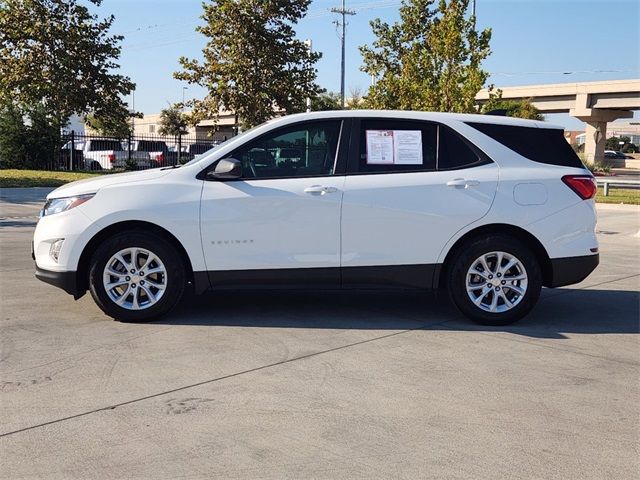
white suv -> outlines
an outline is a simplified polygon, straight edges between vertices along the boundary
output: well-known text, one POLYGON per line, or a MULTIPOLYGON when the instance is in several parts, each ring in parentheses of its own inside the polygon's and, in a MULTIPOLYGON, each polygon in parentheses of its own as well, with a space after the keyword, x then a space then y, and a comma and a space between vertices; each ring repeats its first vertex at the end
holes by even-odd
POLYGON ((60 287, 78 299, 88 290, 104 313, 121 320, 142 321, 165 314, 178 303, 187 286, 198 294, 210 289, 260 287, 448 289, 455 305, 467 316, 483 324, 507 324, 527 314, 537 302, 542 286, 557 287, 582 281, 598 264, 598 245, 595 234, 594 181, 563 137, 563 130, 545 123, 492 116, 390 111, 340 111, 294 115, 270 121, 220 145, 183 166, 106 176, 67 184, 49 195, 33 238, 37 278, 60 287))

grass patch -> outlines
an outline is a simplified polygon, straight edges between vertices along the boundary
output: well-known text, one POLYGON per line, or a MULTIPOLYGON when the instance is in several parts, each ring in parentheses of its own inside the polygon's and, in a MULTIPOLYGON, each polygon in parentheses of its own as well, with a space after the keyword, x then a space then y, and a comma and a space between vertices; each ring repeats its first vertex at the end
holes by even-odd
POLYGON ((95 177, 102 173, 84 172, 48 171, 8 169, 4 169, 0 171, 0 188, 33 187, 57 187, 73 181, 95 177))
POLYGON ((596 202, 603 203, 621 204, 619 203, 640 205, 640 189, 634 189, 615 187, 609 187, 609 196, 604 196, 604 187, 598 187, 598 192, 596 196, 596 202))

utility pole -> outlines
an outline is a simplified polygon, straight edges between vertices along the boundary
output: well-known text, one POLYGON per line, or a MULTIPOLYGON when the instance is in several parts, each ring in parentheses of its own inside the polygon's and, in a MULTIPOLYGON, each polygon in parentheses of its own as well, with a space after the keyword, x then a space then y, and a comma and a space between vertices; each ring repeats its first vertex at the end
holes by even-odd
POLYGON ((354 15, 357 13, 355 11, 346 9, 345 0, 342 0, 342 8, 333 8, 330 10, 332 13, 336 13, 342 15, 342 22, 336 22, 338 26, 342 26, 341 43, 341 102, 343 109, 345 106, 345 48, 346 26, 346 15, 354 15))

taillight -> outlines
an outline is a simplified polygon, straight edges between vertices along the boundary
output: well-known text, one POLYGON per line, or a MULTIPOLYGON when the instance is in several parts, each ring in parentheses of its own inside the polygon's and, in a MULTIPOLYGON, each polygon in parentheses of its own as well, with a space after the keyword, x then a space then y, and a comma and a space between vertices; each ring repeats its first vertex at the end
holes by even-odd
POLYGON ((116 155, 114 154, 109 154, 108 156, 108 160, 110 163, 114 163, 116 159, 116 155))
POLYGON ((593 198, 597 192, 597 185, 594 177, 583 175, 567 175, 562 177, 562 181, 582 199, 585 200, 593 198))
POLYGON ((164 161, 164 154, 162 153, 158 155, 156 155, 156 159, 159 163, 163 163, 164 161))

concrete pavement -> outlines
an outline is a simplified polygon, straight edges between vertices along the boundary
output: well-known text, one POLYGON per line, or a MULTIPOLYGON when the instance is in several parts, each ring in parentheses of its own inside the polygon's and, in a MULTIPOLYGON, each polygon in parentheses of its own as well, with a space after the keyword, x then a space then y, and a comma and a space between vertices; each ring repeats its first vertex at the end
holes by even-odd
POLYGON ((446 301, 419 294, 341 293, 221 293, 190 299, 168 318, 149 324, 122 324, 104 317, 88 295, 77 302, 62 292, 34 279, 29 244, 43 193, 0 192, 0 478, 18 478, 292 478, 453 478, 567 479, 637 478, 640 471, 640 347, 639 337, 640 265, 640 208, 599 204, 600 267, 581 285, 544 292, 536 311, 517 325, 505 328, 478 327, 467 322, 446 301))

